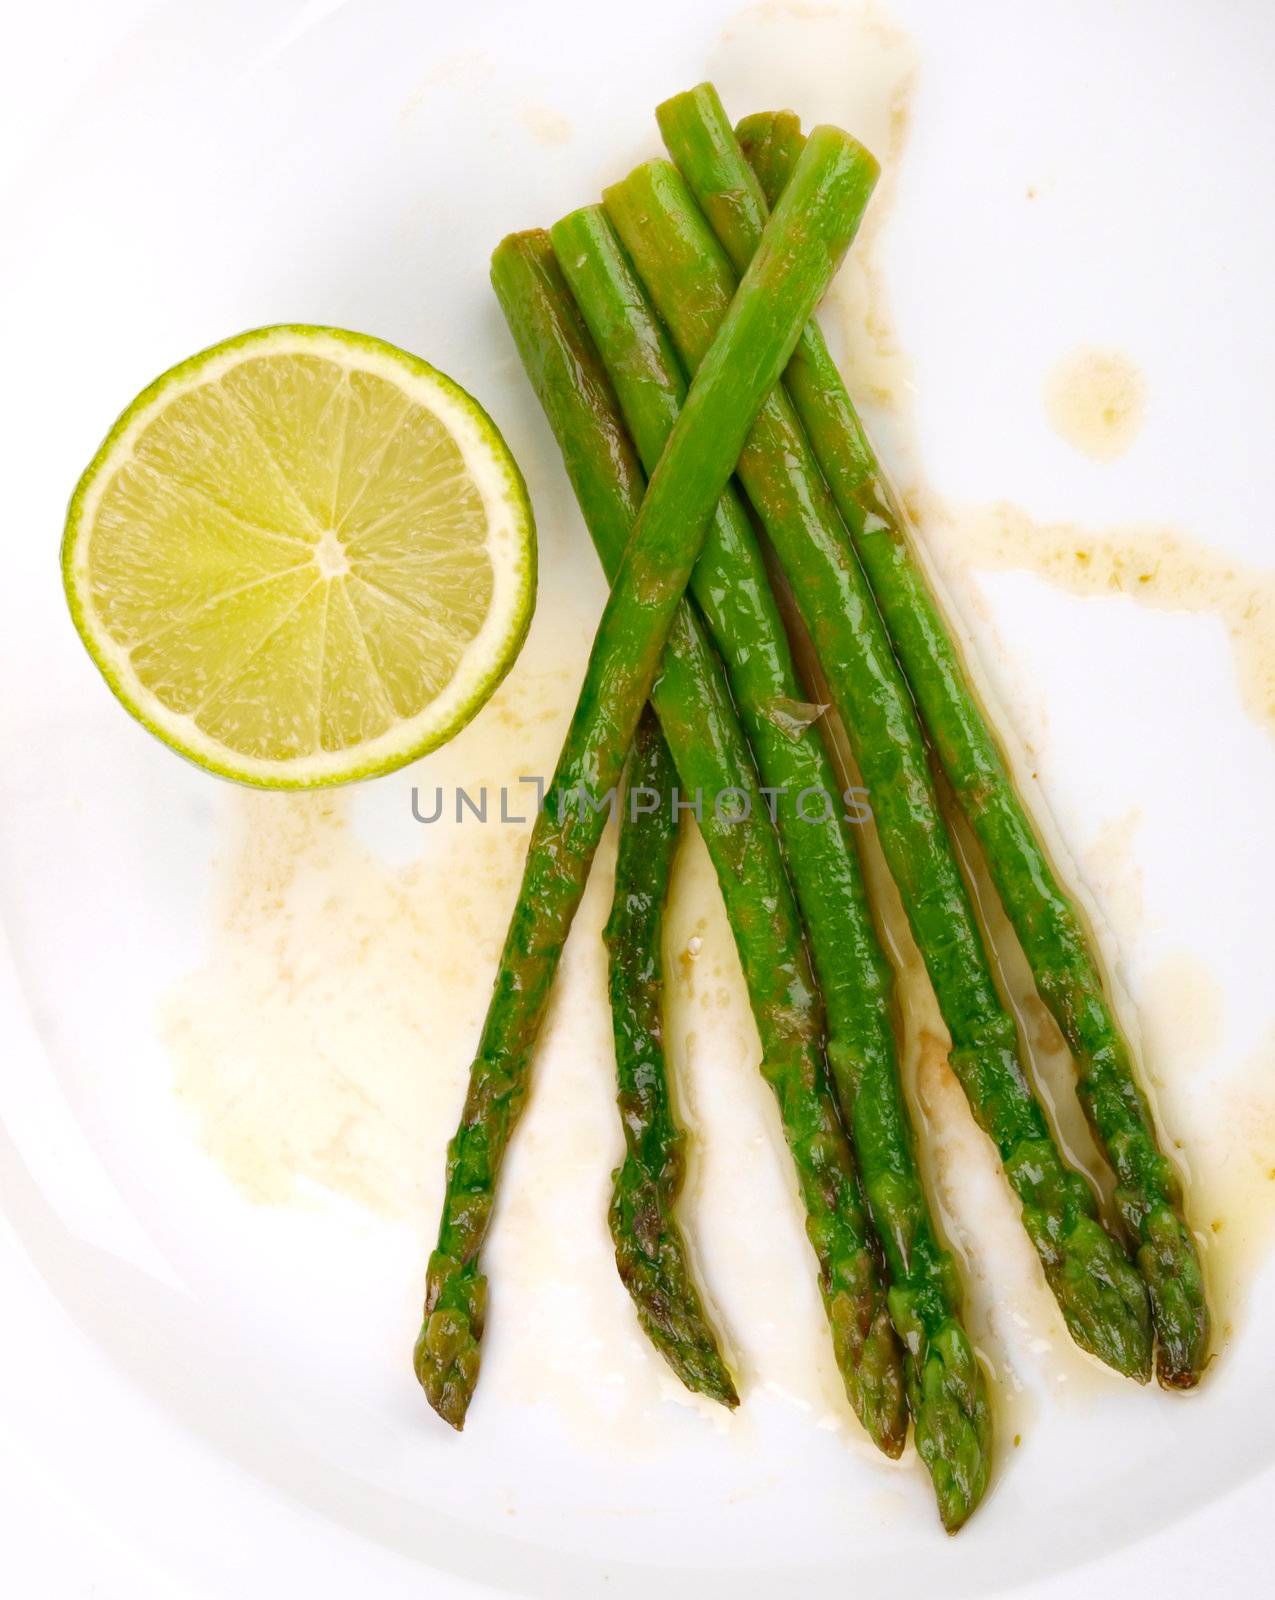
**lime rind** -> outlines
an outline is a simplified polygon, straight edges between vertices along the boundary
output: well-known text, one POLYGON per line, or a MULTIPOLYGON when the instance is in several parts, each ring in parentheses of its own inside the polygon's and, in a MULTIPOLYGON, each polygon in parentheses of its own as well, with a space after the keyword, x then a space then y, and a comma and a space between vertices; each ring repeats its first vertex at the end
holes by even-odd
POLYGON ((63 578, 72 619, 91 658, 120 702, 153 736, 200 767, 241 783, 271 789, 310 789, 374 777, 399 768, 447 742, 478 713, 510 669, 527 635, 536 598, 536 530, 525 481, 493 420, 475 398, 428 362, 374 336, 318 325, 278 324, 251 330, 199 352, 165 372, 139 394, 116 421, 77 484, 70 502, 61 554, 63 578), (98 501, 144 428, 182 391, 214 380, 250 356, 294 354, 331 359, 345 368, 384 377, 437 416, 454 440, 485 505, 494 587, 485 621, 465 648, 447 686, 419 714, 352 748, 281 758, 251 756, 209 736, 188 716, 172 711, 138 679, 126 650, 98 621, 88 587, 89 538, 98 501))

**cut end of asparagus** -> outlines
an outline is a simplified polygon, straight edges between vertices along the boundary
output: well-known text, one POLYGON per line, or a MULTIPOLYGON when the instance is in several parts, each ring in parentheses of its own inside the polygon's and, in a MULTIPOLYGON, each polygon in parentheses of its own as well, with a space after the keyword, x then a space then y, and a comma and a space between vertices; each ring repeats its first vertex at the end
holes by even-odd
POLYGON ((623 179, 604 187, 602 191, 603 204, 608 212, 612 212, 616 201, 622 203, 630 189, 645 193, 653 188, 657 192, 670 183, 676 186, 679 192, 685 192, 685 185, 676 167, 667 158, 656 156, 640 163, 623 179))
MULTIPOLYGON (((735 136, 718 92, 712 83, 704 82, 661 103, 656 109, 656 120, 671 155, 685 174, 689 166, 701 166, 720 172, 723 156, 727 161, 733 152, 735 136)), ((760 193, 750 172, 742 174, 760 199, 760 193)), ((738 185, 732 185, 739 195, 738 185)))
POLYGON ((791 111, 758 113, 742 119, 735 130, 737 141, 744 157, 760 184, 767 206, 773 208, 786 185, 805 141, 799 116, 791 111))
POLYGON ((480 1343, 486 1279, 472 1269, 466 1269, 451 1257, 436 1251, 430 1260, 424 1319, 414 1350, 414 1371, 432 1407, 450 1426, 462 1432, 467 1410, 476 1386, 480 1363, 480 1343))
POLYGON ((759 113, 741 120, 734 131, 741 148, 756 173, 769 205, 775 207, 793 169, 809 144, 828 145, 837 138, 853 150, 855 159, 863 163, 874 184, 880 172, 879 164, 871 152, 848 133, 830 124, 817 125, 808 136, 802 135, 800 119, 792 111, 759 113))
POLYGON ((490 280, 498 298, 504 305, 503 286, 510 280, 519 281, 522 274, 542 272, 555 265, 549 233, 543 229, 531 229, 507 234, 493 250, 490 262, 490 280))
POLYGON ((564 242, 572 239, 576 230, 582 229, 587 231, 605 221, 605 210, 601 203, 592 203, 577 208, 569 212, 552 225, 548 233, 556 254, 561 255, 564 242))
POLYGON ((756 153, 779 137, 786 142, 802 138, 800 117, 793 110, 779 110, 754 113, 744 117, 735 125, 735 133, 740 145, 751 164, 756 153))
MULTIPOLYGON (((843 159, 854 173, 865 205, 880 176, 880 163, 871 151, 852 135, 833 124, 819 124, 810 130, 801 159, 813 164, 816 159, 827 159, 832 152, 839 151, 843 159)), ((775 209, 780 209, 783 196, 775 209)))
POLYGON ((721 109, 720 95, 711 81, 706 80, 692 88, 670 97, 656 106, 655 114, 658 125, 663 129, 668 121, 677 118, 687 110, 699 111, 702 106, 715 113, 721 109))

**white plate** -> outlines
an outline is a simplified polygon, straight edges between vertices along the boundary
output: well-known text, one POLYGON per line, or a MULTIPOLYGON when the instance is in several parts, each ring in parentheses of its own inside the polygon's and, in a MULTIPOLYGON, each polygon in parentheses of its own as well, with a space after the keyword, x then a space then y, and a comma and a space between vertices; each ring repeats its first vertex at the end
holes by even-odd
MULTIPOLYGON (((420 1594, 632 1595, 1051 1592, 1123 1590, 1135 1574, 1169 1597, 1260 1571, 1275 1448, 1268 1347, 1275 1283, 1261 1268, 1275 1164, 1269 909, 1275 898, 1272 831, 1271 651, 1267 532, 1275 485, 1270 209, 1262 203, 1275 33, 1270 7, 893 2, 885 7, 649 0, 639 8, 573 4, 237 3, 48 8, 10 40, 4 293, 6 476, 1 884, 5 1077, 0 1136, 0 1487, 17 1513, 8 1555, 21 1592, 420 1594), (850 124, 888 159, 878 223, 843 294, 877 321, 850 361, 887 456, 905 486, 926 485, 927 527, 1008 718, 1031 751, 1065 843, 1108 918, 1172 1131, 1194 1171, 1195 1220, 1224 1244, 1210 1255, 1228 1337, 1201 1393, 1186 1401, 1119 1385, 1069 1355, 977 1141, 957 1136, 948 1196, 973 1277, 976 1326, 1015 1403, 1004 1413, 995 1493, 958 1541, 940 1535, 919 1465, 874 1460, 832 1390, 800 1228, 713 893, 693 855, 682 880, 674 947, 704 940, 674 1028, 700 1151, 689 1208, 747 1390, 730 1424, 683 1403, 637 1335, 607 1256, 600 1211, 616 1143, 596 936, 606 898, 600 873, 577 930, 489 1256, 494 1294, 484 1380, 463 1440, 436 1423, 408 1365, 447 1139, 511 890, 518 831, 415 824, 411 787, 509 781, 552 757, 603 592, 561 470, 486 283, 486 255, 504 231, 548 222, 657 149, 653 104, 709 75, 736 114, 776 103, 850 124), (182 765, 120 713, 76 642, 62 605, 55 553, 66 494, 114 414, 154 373, 217 337, 282 318, 349 324, 418 350, 480 395, 526 468, 543 537, 542 600, 530 644, 500 703, 444 753, 339 802, 251 799, 182 765), (1186 542, 1138 599, 1088 597, 1004 565, 973 506, 1004 499, 1078 535, 1098 561, 1105 527, 1172 528, 1186 542), (1041 395, 1050 370, 1086 343, 1124 351, 1144 376, 1146 418, 1126 454, 1099 464, 1058 437, 1041 395)), ((1073 591, 1086 585, 1067 536, 1016 525, 1014 551, 1051 552, 1073 591)))

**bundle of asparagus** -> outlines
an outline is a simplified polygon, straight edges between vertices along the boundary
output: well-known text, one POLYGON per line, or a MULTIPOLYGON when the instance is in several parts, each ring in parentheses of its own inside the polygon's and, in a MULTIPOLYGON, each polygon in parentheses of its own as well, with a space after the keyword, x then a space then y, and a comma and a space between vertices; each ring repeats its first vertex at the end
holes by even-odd
MULTIPOLYGON (((1047 1279, 1075 1341, 1120 1372, 1146 1382, 1155 1338, 1161 1382, 1179 1388, 1196 1383, 1207 1360, 1208 1324, 1198 1254, 1082 923, 1054 874, 973 691, 900 512, 811 314, 855 231, 876 179, 876 162, 848 135, 824 126, 805 137, 791 113, 763 114, 734 129, 707 84, 660 106, 657 119, 675 163, 650 162, 550 230, 509 236, 493 253, 492 280, 528 375, 549 419, 611 589, 563 753, 535 828, 460 1126, 449 1148, 446 1196, 414 1365, 432 1405, 459 1429, 476 1383, 486 1289, 478 1264, 504 1151, 522 1105, 551 982, 632 740, 627 792, 666 799, 674 785, 738 802, 704 809, 700 822, 726 906, 804 1204, 836 1356, 850 1402, 881 1450, 899 1455, 910 1415, 945 1527, 955 1532, 978 1504, 988 1483, 992 1442, 987 1382, 961 1318, 962 1284, 927 1202, 897 1058, 893 985, 853 837, 834 809, 808 820, 800 797, 837 791, 818 719, 785 714, 806 700, 753 519, 785 572, 854 749, 887 861, 951 1035, 951 1065, 1001 1159, 1047 1279), (1085 1178, 1066 1163, 1024 1067, 1021 1040, 999 993, 930 771, 934 755, 970 821, 1041 989, 1076 1058, 1081 1099, 1119 1180, 1110 1226, 1085 1178)), ((619 1269, 646 1332, 688 1386, 734 1407, 739 1399, 693 1277, 674 1213, 683 1164, 661 1042, 661 925, 677 832, 666 805, 627 808, 606 937, 625 1150, 609 1215, 619 1269)))

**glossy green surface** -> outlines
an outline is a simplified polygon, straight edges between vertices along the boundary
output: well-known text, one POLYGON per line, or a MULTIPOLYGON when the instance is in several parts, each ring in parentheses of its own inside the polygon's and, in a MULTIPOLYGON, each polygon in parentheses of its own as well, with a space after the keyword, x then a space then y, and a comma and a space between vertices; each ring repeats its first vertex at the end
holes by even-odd
POLYGON ((618 1101, 625 1138, 625 1157, 614 1173, 609 1222, 619 1274, 634 1303, 644 1330, 686 1386, 734 1408, 739 1400, 694 1279, 690 1257, 673 1211, 684 1181, 684 1134, 675 1121, 663 1045, 663 917, 679 835, 669 802, 677 775, 653 712, 647 708, 635 737, 621 801, 613 906, 604 935, 609 957, 609 986, 617 1069, 618 1101))
POLYGON ((781 377, 795 342, 846 251, 875 182, 876 165, 862 147, 835 128, 816 128, 812 134, 691 392, 646 493, 605 605, 567 737, 532 832, 524 872, 457 1132, 449 1145, 446 1186, 438 1242, 429 1262, 422 1327, 415 1349, 415 1370, 433 1406, 452 1425, 461 1426, 478 1374, 486 1287, 478 1262, 507 1142, 525 1101, 531 1061, 554 974, 605 823, 606 797, 615 788, 709 521, 759 406, 781 377))
MULTIPOLYGON (((1078 1089, 1087 1117, 1117 1176, 1116 1202, 1150 1290, 1160 1381, 1168 1387, 1192 1387, 1208 1361, 1209 1319, 1199 1252, 1184 1216, 1180 1177, 1161 1149, 1133 1056, 1110 1002, 1088 932, 1071 896, 1064 889, 1022 800, 918 554, 906 519, 883 473, 817 325, 812 322, 799 343, 785 381, 855 545, 949 784, 984 851, 996 887, 1031 966, 1038 991, 1058 1023, 1078 1066, 1078 1089)), ((739 144, 722 136, 720 103, 695 108, 704 131, 696 140, 718 146, 715 161, 695 164, 706 190, 716 188, 721 198, 711 220, 738 269, 746 263, 766 216, 766 203, 781 194, 803 145, 800 124, 791 113, 763 114, 740 124, 740 137, 762 187, 755 194, 744 182, 739 144)))
MULTIPOLYGON (((738 463, 738 475, 784 567, 853 744, 882 845, 953 1040, 950 1060, 980 1124, 993 1140, 1020 1201, 1024 1221, 1074 1339, 1119 1370, 1145 1380, 1151 1360, 1146 1288, 1117 1241, 1103 1229, 1089 1184, 1064 1162, 1020 1061, 1016 1028, 996 988, 972 904, 939 808, 924 735, 875 602, 788 395, 781 386, 759 412, 738 463)), ((735 272, 677 169, 661 161, 645 164, 605 194, 606 207, 689 371, 704 358, 734 292, 735 272)))
MULTIPOLYGON (((701 827, 728 912, 762 1046, 762 1070, 777 1095, 786 1139, 795 1164, 837 1361, 849 1397, 872 1437, 891 1455, 900 1453, 906 1429, 900 1358, 883 1295, 867 1214, 828 1078, 823 1053, 823 1014, 806 955, 802 927, 747 744, 732 707, 728 684, 693 605, 680 607, 651 697, 684 792, 702 791, 707 798, 733 789, 743 798, 747 821, 732 821, 705 803, 701 827)), ((499 247, 493 260, 493 282, 531 382, 549 419, 602 565, 612 582, 642 501, 645 480, 600 361, 559 269, 547 233, 513 235, 499 247)))
MULTIPOLYGON (((917 1170, 912 1129, 898 1074, 892 1019, 893 974, 876 936, 855 851, 846 830, 832 766, 816 724, 794 730, 775 711, 804 697, 755 533, 738 495, 727 487, 690 584, 723 661, 764 783, 772 790, 785 854, 807 931, 828 1022, 828 1057, 888 1266, 890 1309, 905 1345, 904 1368, 920 1453, 934 1475, 944 1524, 954 1530, 968 1517, 986 1486, 991 1450, 991 1420, 982 1372, 959 1320, 960 1286, 954 1263, 936 1237, 917 1170), (835 810, 809 798, 813 794, 835 796, 835 810)), ((603 208, 591 207, 571 214, 550 230, 556 254, 614 386, 628 428, 645 463, 657 462, 687 390, 678 359, 603 208)))

